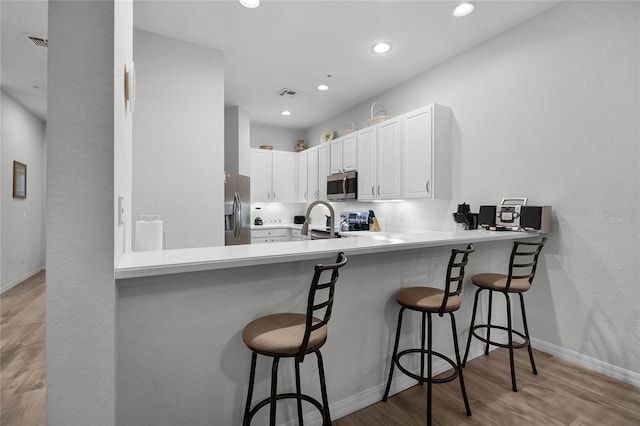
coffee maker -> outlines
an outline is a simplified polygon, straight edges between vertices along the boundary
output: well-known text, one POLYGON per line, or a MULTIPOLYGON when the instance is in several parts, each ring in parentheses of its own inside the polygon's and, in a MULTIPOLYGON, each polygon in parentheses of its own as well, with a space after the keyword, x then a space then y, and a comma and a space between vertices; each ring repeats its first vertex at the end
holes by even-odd
POLYGON ((477 229, 478 225, 478 213, 470 213, 470 207, 467 203, 463 203, 458 205, 457 212, 452 213, 453 218, 459 229, 470 230, 477 229))

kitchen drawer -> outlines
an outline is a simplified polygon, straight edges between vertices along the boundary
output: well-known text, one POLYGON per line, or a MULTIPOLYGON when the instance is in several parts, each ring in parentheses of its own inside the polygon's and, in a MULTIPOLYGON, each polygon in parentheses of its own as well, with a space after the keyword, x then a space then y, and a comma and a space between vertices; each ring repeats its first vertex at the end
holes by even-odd
POLYGON ((289 236, 274 236, 276 237, 271 237, 270 242, 289 242, 290 240, 289 236))
POLYGON ((280 237, 289 237, 289 228, 270 228, 268 229, 252 229, 252 238, 280 237))
POLYGON ((259 244, 270 243, 271 238, 270 237, 266 237, 260 238, 252 237, 251 240, 251 244, 259 244))

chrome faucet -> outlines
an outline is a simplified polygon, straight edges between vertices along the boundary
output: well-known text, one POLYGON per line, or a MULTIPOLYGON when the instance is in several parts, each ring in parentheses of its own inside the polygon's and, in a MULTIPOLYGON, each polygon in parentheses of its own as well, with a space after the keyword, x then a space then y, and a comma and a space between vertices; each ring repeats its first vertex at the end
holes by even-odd
POLYGON ((302 227, 301 232, 304 236, 308 234, 308 228, 310 220, 310 213, 313 208, 314 207, 319 204, 325 205, 329 209, 330 213, 330 238, 335 238, 334 225, 335 227, 335 213, 333 208, 330 204, 322 200, 318 200, 311 203, 308 207, 305 216, 305 221, 302 227))

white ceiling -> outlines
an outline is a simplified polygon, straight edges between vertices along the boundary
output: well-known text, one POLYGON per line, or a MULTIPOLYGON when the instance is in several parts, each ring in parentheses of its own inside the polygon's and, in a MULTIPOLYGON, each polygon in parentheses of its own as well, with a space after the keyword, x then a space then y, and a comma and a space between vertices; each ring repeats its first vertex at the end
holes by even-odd
MULTIPOLYGON (((338 114, 431 68, 479 43, 523 22, 555 5, 558 1, 477 1, 474 13, 464 18, 454 18, 451 12, 457 1, 406 1, 264 0, 258 9, 245 9, 236 0, 187 1, 134 0, 134 27, 223 51, 225 56, 225 105, 238 105, 249 112, 252 122, 281 127, 306 129, 338 114), (394 48, 386 55, 373 55, 371 46, 378 40, 390 41, 394 48), (301 94, 293 99, 282 99, 276 95, 283 87, 297 91, 301 94), (326 92, 317 92, 316 85, 326 82, 331 88, 326 92), (285 108, 293 114, 286 118, 279 114, 285 108)), ((46 119, 46 50, 32 45, 25 34, 46 35, 46 1, 2 0, 2 87, 6 92, 42 118, 46 119), (33 89, 32 85, 40 85, 40 90, 33 89)))

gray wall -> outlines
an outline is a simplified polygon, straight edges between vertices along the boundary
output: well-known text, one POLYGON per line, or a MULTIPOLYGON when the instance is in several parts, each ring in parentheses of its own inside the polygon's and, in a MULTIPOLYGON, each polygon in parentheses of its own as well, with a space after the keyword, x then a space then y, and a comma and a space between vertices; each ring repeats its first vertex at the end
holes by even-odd
POLYGON ((125 123, 124 96, 119 75, 131 60, 132 40, 132 1, 62 2, 49 2, 47 169, 47 276, 46 338, 47 425, 116 425, 116 355, 117 291, 114 278, 114 262, 122 252, 116 246, 114 232, 118 227, 115 222, 114 195, 116 185, 127 186, 127 176, 114 175, 114 161, 125 158, 131 138, 130 126, 125 123))
POLYGON ((137 77, 137 96, 133 127, 133 222, 140 215, 161 215, 166 233, 166 249, 224 245, 223 222, 224 115, 224 74, 223 53, 155 34, 136 30, 134 34, 134 54, 137 77))
POLYGON ((244 110, 236 106, 225 107, 225 158, 224 171, 241 175, 250 176, 250 157, 249 153, 250 143, 250 118, 248 113, 244 110))
POLYGON ((498 203, 503 196, 528 196, 531 205, 553 205, 555 226, 545 251, 549 286, 542 283, 529 296, 531 327, 534 337, 634 372, 640 372, 640 316, 639 260, 640 255, 639 100, 640 5, 636 2, 565 2, 532 20, 474 48, 432 70, 332 120, 310 129, 306 135, 316 135, 326 128, 335 128, 353 117, 363 117, 357 124, 360 129, 368 119, 371 101, 380 100, 392 116, 435 101, 453 108, 453 189, 451 202, 414 202, 375 206, 377 215, 387 216, 387 225, 428 227, 449 219, 457 204, 467 201, 475 212, 480 205, 498 203))
POLYGON ((0 293, 5 291, 44 268, 45 264, 44 252, 45 248, 44 228, 43 224, 45 211, 45 192, 46 126, 42 121, 4 92, 0 90, 1 114, 1 150, 0 155, 2 188, 0 192, 1 204, 1 236, 0 293), (13 160, 27 164, 27 199, 14 199, 12 191, 13 179, 13 160))

